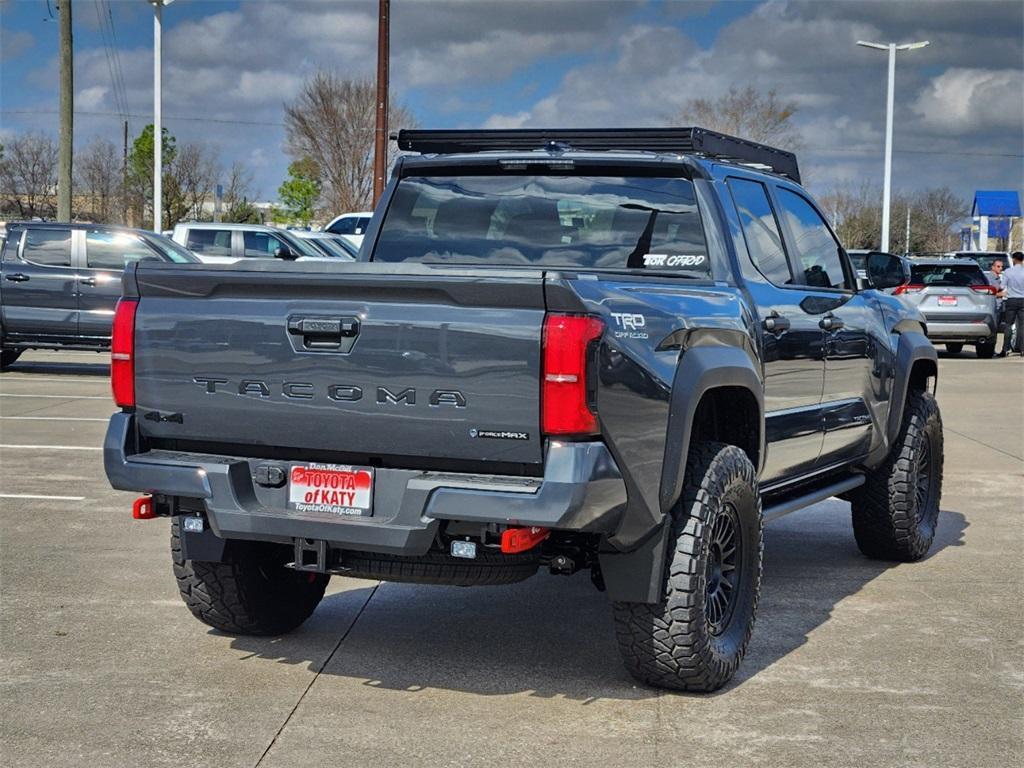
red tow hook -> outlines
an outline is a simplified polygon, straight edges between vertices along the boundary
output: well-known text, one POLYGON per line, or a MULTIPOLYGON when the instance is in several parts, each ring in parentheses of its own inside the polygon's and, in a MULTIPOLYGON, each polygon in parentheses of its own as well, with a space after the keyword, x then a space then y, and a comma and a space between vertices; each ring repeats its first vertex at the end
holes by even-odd
POLYGON ((542 527, 522 527, 520 528, 509 528, 503 531, 501 538, 501 552, 505 554, 515 554, 528 551, 550 536, 550 530, 542 527))
POLYGON ((132 509, 132 517, 139 520, 150 519, 157 517, 155 512, 151 495, 143 495, 134 501, 132 509))

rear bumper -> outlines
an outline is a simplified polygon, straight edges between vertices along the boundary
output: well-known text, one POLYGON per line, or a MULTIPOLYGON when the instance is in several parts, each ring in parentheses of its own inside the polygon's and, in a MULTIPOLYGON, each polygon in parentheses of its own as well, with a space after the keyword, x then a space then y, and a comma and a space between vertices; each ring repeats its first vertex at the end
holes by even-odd
POLYGON ((104 443, 104 464, 109 481, 115 489, 202 499, 212 531, 219 537, 290 542, 297 537, 325 541, 332 547, 413 556, 428 552, 442 520, 533 526, 599 533, 615 532, 626 504, 626 491, 622 476, 603 442, 570 443, 552 442, 548 448, 543 477, 513 477, 381 468, 375 471, 373 517, 349 517, 286 511, 286 488, 262 488, 252 479, 256 466, 269 463, 287 467, 288 462, 170 451, 132 452, 134 428, 132 414, 113 414, 104 443))
POLYGON ((948 321, 926 318, 928 338, 932 340, 963 341, 974 341, 983 340, 995 334, 996 330, 995 316, 984 320, 976 321, 948 321))

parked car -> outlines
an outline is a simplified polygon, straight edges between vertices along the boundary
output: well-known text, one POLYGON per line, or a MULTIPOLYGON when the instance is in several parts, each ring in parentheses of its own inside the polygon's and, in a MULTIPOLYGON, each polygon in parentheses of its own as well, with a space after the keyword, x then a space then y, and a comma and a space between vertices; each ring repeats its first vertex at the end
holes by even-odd
POLYGON ((191 250, 203 263, 230 263, 249 258, 275 258, 286 260, 319 259, 325 258, 324 252, 304 241, 296 233, 264 225, 230 223, 184 222, 175 225, 173 240, 191 250))
MULTIPOLYGON (((279 635, 300 625, 320 603, 330 575, 466 586, 504 584, 528 578, 542 567, 562 576, 584 571, 611 597, 619 648, 628 671, 645 684, 694 691, 714 691, 733 677, 750 641, 762 572, 762 523, 838 494, 851 501, 855 542, 871 558, 913 562, 928 553, 938 520, 943 458, 941 419, 933 393, 938 369, 920 312, 879 291, 907 281, 906 261, 884 254, 869 255, 864 288, 820 209, 799 183, 799 167, 791 153, 694 128, 623 130, 401 131, 400 156, 357 264, 284 264, 273 273, 250 261, 230 271, 139 263, 129 275, 115 323, 124 330, 111 373, 117 405, 105 439, 104 462, 112 487, 149 493, 134 503, 136 517, 171 517, 173 568, 182 597, 197 619, 226 633, 279 635)), ((807 530, 820 535, 820 521, 807 517, 807 530)))
POLYGON ((372 218, 372 212, 366 211, 365 212, 351 213, 344 214, 335 218, 325 226, 323 231, 348 237, 359 248, 362 244, 363 238, 368 228, 372 218))
POLYGON ((894 294, 911 306, 921 311, 926 321, 928 338, 944 345, 951 354, 958 354, 965 344, 974 344, 978 358, 991 358, 994 353, 999 320, 996 309, 996 291, 974 259, 948 259, 916 260, 912 263, 909 283, 896 287, 894 294))
POLYGON ((355 245, 346 237, 325 232, 306 232, 292 232, 293 235, 311 242, 316 247, 322 250, 324 255, 347 260, 354 260, 358 257, 359 247, 355 245))
POLYGON ((32 348, 56 349, 69 348, 103 350, 110 347, 112 316, 121 292, 121 276, 126 264, 147 260, 170 265, 199 262, 194 255, 166 238, 151 232, 107 225, 30 222, 8 223, 8 235, 0 259, 0 308, 3 312, 0 327, 0 367, 5 368, 12 364, 24 350, 32 348))

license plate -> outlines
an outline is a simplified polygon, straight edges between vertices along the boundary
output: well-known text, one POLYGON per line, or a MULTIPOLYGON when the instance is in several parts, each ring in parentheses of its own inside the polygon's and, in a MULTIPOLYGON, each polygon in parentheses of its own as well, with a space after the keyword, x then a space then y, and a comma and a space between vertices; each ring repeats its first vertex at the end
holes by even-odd
POLYGON ((288 491, 288 507, 298 512, 326 513, 335 515, 372 516, 373 468, 356 467, 345 465, 310 463, 291 467, 288 491))
POLYGON ((958 304, 958 298, 955 296, 938 296, 938 304, 948 306, 954 306, 958 304))

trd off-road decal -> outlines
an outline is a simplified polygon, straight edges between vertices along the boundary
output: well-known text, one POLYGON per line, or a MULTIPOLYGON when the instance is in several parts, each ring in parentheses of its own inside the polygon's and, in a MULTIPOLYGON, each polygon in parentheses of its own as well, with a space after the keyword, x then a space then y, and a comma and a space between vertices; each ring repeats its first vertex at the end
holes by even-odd
POLYGON ((707 256, 700 254, 669 254, 649 253, 643 255, 644 267, 663 267, 686 268, 700 267, 705 263, 707 256))

